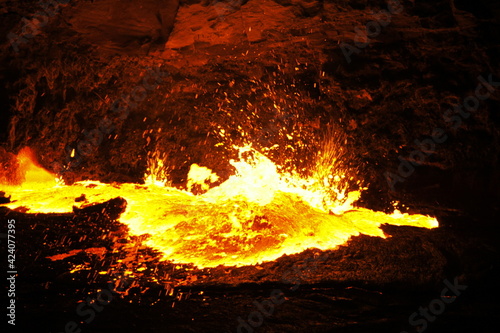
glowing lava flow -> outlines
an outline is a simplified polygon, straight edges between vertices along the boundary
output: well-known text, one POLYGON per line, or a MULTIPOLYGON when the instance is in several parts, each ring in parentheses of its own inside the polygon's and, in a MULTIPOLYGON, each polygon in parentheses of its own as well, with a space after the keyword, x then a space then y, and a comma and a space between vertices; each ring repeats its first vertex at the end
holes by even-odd
MULTIPOLYGON (((339 194, 343 201, 328 201, 319 181, 279 173, 275 164, 261 154, 248 147, 240 148, 240 160, 231 162, 237 172, 219 186, 209 189, 206 193, 199 195, 166 186, 149 175, 150 183, 145 185, 133 184, 105 184, 94 181, 81 182, 68 186, 56 183, 53 176, 47 177, 48 172, 37 166, 25 151, 18 155, 19 163, 25 167, 17 169, 26 174, 24 182, 2 186, 4 191, 12 196, 12 202, 5 205, 12 209, 27 208, 29 212, 72 212, 72 206, 82 207, 119 197, 126 198, 127 210, 120 216, 120 221, 128 226, 132 235, 150 234, 145 244, 163 253, 164 259, 180 263, 191 263, 199 267, 214 267, 220 265, 251 265, 276 259, 285 254, 299 253, 309 248, 332 249, 347 242, 350 237, 362 234, 385 237, 379 226, 383 224, 406 225, 429 228, 437 227, 437 220, 427 216, 396 213, 390 215, 361 208, 353 208, 352 203, 359 197, 359 193, 339 194), (76 197, 85 198, 82 202, 75 202, 76 197)), ((194 166, 191 171, 190 185, 197 183, 206 188, 205 178, 209 182, 218 178, 207 169, 199 166, 194 166)))

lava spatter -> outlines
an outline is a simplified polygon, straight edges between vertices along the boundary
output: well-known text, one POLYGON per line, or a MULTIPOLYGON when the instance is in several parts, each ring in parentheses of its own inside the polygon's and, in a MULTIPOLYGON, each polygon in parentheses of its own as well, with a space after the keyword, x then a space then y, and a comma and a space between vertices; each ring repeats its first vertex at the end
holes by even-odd
MULTIPOLYGON (((18 155, 18 183, 3 184, 4 191, 13 198, 6 206, 12 209, 26 208, 28 212, 53 213, 71 212, 74 206, 81 208, 121 197, 127 201, 126 209, 118 220, 127 225, 131 235, 149 235, 144 243, 163 254, 163 259, 179 263, 193 264, 198 267, 214 267, 219 265, 236 266, 251 265, 274 260, 286 254, 299 253, 310 248, 325 250, 333 249, 345 243, 353 236, 361 234, 386 237, 380 228, 382 224, 405 225, 430 228, 438 227, 437 219, 427 216, 396 213, 387 214, 353 206, 360 193, 356 191, 347 193, 344 186, 339 185, 336 196, 332 198, 331 184, 322 179, 281 172, 276 164, 250 146, 238 147, 239 159, 230 161, 236 172, 221 184, 210 188, 202 194, 196 194, 168 186, 167 180, 159 181, 160 176, 149 174, 144 177, 156 181, 143 184, 106 184, 96 181, 82 181, 69 186, 56 181, 56 177, 38 166, 28 149, 18 155)), ((342 181, 347 177, 316 172, 312 174, 342 181)), ((216 175, 203 168, 203 173, 210 181, 216 179, 216 175)), ((197 178, 190 183, 204 183, 197 172, 197 178)), ((155 172, 165 173, 156 168, 155 172)))

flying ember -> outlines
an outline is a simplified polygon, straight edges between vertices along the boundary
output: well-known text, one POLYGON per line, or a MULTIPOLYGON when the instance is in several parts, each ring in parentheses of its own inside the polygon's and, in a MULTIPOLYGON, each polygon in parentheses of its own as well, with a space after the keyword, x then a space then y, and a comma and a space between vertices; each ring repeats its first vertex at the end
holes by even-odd
POLYGON ((379 227, 383 224, 404 225, 435 229, 438 225, 436 218, 420 215, 401 214, 396 210, 392 215, 352 206, 360 195, 359 191, 340 190, 341 186, 336 186, 333 197, 329 180, 341 183, 346 176, 341 174, 327 174, 318 171, 309 177, 281 171, 278 166, 264 155, 250 146, 238 147, 239 159, 230 161, 236 172, 218 186, 210 186, 220 178, 208 168, 193 164, 188 175, 188 189, 200 188, 206 192, 196 195, 189 191, 170 187, 161 166, 161 161, 155 161, 145 176, 145 184, 107 184, 96 181, 84 181, 66 185, 54 175, 39 166, 30 149, 26 148, 17 155, 17 167, 5 175, 0 175, 3 189, 11 198, 11 202, 4 205, 13 210, 20 209, 32 213, 71 213, 74 207, 81 208, 104 202, 117 197, 123 197, 127 203, 126 209, 118 220, 128 226, 130 235, 148 235, 145 244, 159 251, 165 260, 203 267, 252 265, 276 259, 285 254, 299 253, 310 248, 325 250, 332 249, 347 242, 351 237, 361 234, 386 237, 379 227))

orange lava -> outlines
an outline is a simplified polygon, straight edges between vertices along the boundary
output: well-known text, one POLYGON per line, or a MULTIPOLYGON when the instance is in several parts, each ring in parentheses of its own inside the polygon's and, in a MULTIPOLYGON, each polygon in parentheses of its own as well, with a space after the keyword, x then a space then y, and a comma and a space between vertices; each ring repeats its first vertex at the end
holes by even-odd
POLYGON ((434 228, 439 225, 434 217, 396 213, 390 214, 353 207, 353 203, 359 198, 360 192, 345 193, 336 183, 346 181, 347 177, 322 165, 308 178, 291 173, 281 173, 273 162, 250 146, 236 148, 240 154, 239 159, 230 162, 237 172, 217 187, 209 186, 219 177, 203 166, 193 165, 189 174, 188 188, 197 185, 208 191, 200 195, 168 186, 168 175, 162 167, 162 161, 152 161, 150 169, 145 178, 146 184, 106 184, 95 181, 83 181, 69 186, 56 182, 56 176, 37 166, 33 156, 28 150, 23 150, 18 156, 19 167, 15 171, 23 179, 22 183, 3 184, 3 190, 12 197, 12 202, 4 205, 12 209, 24 208, 33 213, 72 212, 73 205, 80 208, 106 201, 119 196, 127 201, 127 209, 118 220, 128 226, 130 235, 150 234, 145 244, 163 253, 163 259, 203 267, 252 265, 276 259, 285 254, 299 253, 310 248, 325 250, 333 249, 347 242, 351 237, 361 234, 385 237, 379 225, 386 224, 434 228), (86 200, 75 202, 83 193, 86 200))

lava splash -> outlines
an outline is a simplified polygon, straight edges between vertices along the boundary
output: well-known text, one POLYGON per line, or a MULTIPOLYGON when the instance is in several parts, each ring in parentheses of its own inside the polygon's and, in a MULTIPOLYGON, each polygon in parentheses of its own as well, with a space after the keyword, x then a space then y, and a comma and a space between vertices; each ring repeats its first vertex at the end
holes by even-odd
POLYGON ((386 237, 379 227, 383 224, 402 225, 430 228, 438 227, 438 221, 432 217, 399 213, 387 214, 353 206, 360 193, 356 191, 348 193, 337 191, 334 198, 321 180, 280 172, 275 164, 262 154, 248 146, 239 148, 239 159, 230 162, 237 171, 222 184, 210 188, 209 184, 219 178, 208 169, 194 164, 189 174, 188 189, 198 184, 207 192, 198 195, 166 185, 167 179, 160 179, 151 173, 145 175, 145 184, 107 184, 96 181, 78 182, 70 186, 64 184, 53 175, 39 166, 28 148, 18 154, 18 168, 7 177, 1 177, 4 191, 11 196, 11 202, 4 205, 12 209, 36 213, 61 213, 72 212, 74 207, 81 208, 121 197, 127 201, 126 209, 118 220, 127 225, 131 235, 148 235, 144 243, 160 252, 164 260, 203 267, 252 265, 276 259, 286 254, 298 253, 311 248, 323 250, 333 249, 345 243, 352 237, 361 234, 382 237, 386 237))

